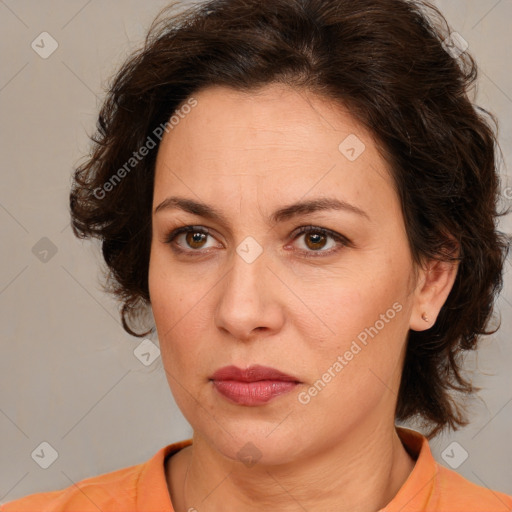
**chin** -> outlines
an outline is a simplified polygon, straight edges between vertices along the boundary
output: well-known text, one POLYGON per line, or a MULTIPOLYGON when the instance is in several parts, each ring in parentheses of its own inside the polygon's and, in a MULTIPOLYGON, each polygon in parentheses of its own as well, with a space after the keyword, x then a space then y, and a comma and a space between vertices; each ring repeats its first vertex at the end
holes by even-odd
POLYGON ((208 414, 187 418, 194 431, 194 437, 202 438, 208 445, 227 459, 240 462, 251 468, 254 464, 275 465, 285 464, 299 458, 304 449, 305 439, 299 439, 297 425, 289 418, 282 421, 286 414, 277 419, 269 420, 255 414, 251 418, 228 416, 217 413, 214 419, 208 414))
POLYGON ((228 434, 216 432, 212 438, 208 437, 210 444, 221 454, 232 461, 237 461, 248 467, 252 467, 256 465, 275 466, 289 463, 300 457, 301 453, 302 443, 295 439, 287 435, 279 434, 275 432, 269 436, 267 432, 255 425, 252 429, 248 426, 236 433, 233 437, 228 434))

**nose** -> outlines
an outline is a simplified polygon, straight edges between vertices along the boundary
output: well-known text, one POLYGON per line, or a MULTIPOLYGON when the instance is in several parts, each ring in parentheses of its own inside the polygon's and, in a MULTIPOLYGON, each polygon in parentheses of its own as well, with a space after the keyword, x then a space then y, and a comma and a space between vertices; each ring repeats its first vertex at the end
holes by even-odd
POLYGON ((218 290, 218 302, 215 312, 215 321, 218 328, 228 333, 234 338, 241 341, 248 341, 261 334, 270 335, 280 331, 284 322, 284 309, 279 292, 279 282, 267 266, 268 263, 264 253, 251 263, 247 262, 235 252, 231 269, 222 280, 223 284, 218 290))

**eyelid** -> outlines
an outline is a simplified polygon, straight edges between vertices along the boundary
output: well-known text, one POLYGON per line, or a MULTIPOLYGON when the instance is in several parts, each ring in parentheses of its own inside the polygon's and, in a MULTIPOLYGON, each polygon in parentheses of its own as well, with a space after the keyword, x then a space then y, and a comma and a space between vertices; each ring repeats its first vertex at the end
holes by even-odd
MULTIPOLYGON (((214 231, 201 225, 185 225, 177 228, 164 235, 163 242, 167 244, 171 245, 174 240, 180 235, 186 233, 193 232, 197 232, 205 234, 215 239, 212 233, 214 231)), ((184 252, 194 252, 199 253, 201 250, 185 249, 184 248, 184 252)))
POLYGON ((300 235, 311 233, 319 233, 329 237, 336 241, 337 247, 327 250, 309 251, 300 249, 298 250, 307 257, 318 257, 331 255, 338 252, 342 247, 354 247, 353 243, 345 236, 335 231, 320 226, 310 225, 300 227, 292 233, 291 237, 294 242, 300 235))
POLYGON ((305 225, 298 228, 292 233, 291 237, 295 238, 299 235, 306 233, 313 232, 318 232, 339 240, 343 241, 349 244, 351 243, 349 239, 340 233, 320 226, 312 225, 305 225))
MULTIPOLYGON (((329 255, 339 251, 340 247, 354 247, 353 243, 345 236, 337 232, 320 226, 310 225, 303 225, 293 231, 290 236, 291 242, 295 241, 299 236, 312 232, 316 233, 320 233, 331 238, 336 241, 339 247, 325 251, 320 250, 316 251, 309 251, 302 249, 298 250, 303 254, 307 254, 307 257, 315 257, 325 255, 329 255)), ((163 242, 172 246, 175 239, 181 234, 191 232, 196 232, 205 234, 215 239, 217 238, 212 234, 212 230, 202 225, 187 225, 175 229, 164 236, 163 242)), ((200 255, 208 253, 210 248, 205 250, 197 249, 198 250, 182 248, 179 246, 171 248, 177 252, 200 255)))

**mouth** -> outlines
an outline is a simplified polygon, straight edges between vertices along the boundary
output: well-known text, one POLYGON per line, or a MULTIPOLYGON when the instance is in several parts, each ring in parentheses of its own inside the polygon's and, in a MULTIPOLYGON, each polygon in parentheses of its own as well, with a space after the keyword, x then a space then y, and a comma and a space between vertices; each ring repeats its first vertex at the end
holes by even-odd
POLYGON ((210 379, 217 392, 230 402, 240 405, 251 406, 256 406, 264 404, 274 399, 295 389, 300 383, 299 379, 273 368, 256 365, 245 369, 241 369, 234 366, 223 367, 215 372, 210 379))

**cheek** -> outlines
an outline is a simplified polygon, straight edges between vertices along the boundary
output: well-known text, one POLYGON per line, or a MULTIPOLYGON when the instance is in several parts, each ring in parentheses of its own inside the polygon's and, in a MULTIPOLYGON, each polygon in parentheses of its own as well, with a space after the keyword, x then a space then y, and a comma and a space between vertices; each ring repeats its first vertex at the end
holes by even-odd
POLYGON ((189 316, 200 301, 204 282, 200 276, 191 277, 185 272, 174 267, 171 263, 171 258, 166 247, 161 247, 155 242, 152 246, 148 277, 148 281, 151 304, 157 326, 164 333, 168 332, 173 326, 177 326, 189 316))
POLYGON ((211 316, 207 309, 208 291, 214 286, 211 281, 195 272, 193 277, 184 272, 174 271, 169 263, 169 258, 165 250, 154 248, 152 252, 148 277, 151 305, 156 326, 163 360, 166 371, 177 374, 192 364, 198 365, 204 357, 200 358, 200 347, 194 341, 204 338, 204 325, 211 316))
POLYGON ((198 326, 197 317, 200 306, 195 299, 195 287, 190 286, 190 291, 186 289, 183 282, 170 275, 156 265, 150 270, 149 285, 153 314, 157 330, 162 361, 169 387, 178 406, 189 422, 193 422, 194 401, 190 397, 197 394, 195 375, 205 375, 201 365, 205 362, 198 343, 194 343, 198 336, 198 326))
POLYGON ((370 272, 362 268, 358 271, 344 272, 338 276, 332 275, 317 288, 311 288, 303 295, 310 298, 311 309, 319 312, 319 316, 327 328, 322 328, 320 332, 327 332, 331 335, 326 338, 337 341, 335 348, 342 349, 350 340, 355 339, 361 334, 360 339, 364 340, 365 332, 377 323, 377 330, 382 331, 390 331, 389 326, 399 327, 403 330, 403 311, 407 310, 408 295, 407 277, 404 273, 405 265, 400 273, 390 265, 382 264, 380 270, 374 267, 370 272))
MULTIPOLYGON (((400 370, 401 356, 408 330, 408 312, 410 307, 408 295, 408 277, 405 271, 408 267, 405 261, 394 263, 385 257, 380 266, 374 266, 370 271, 344 274, 343 278, 330 280, 328 293, 313 292, 316 298, 314 307, 329 328, 331 334, 315 345, 312 335, 309 353, 311 385, 317 378, 334 383, 326 386, 322 401, 337 400, 332 403, 374 403, 382 393, 391 386, 400 370)), ((312 325, 305 328, 311 333, 315 332, 312 325)))
POLYGON ((167 339, 173 337, 176 331, 181 328, 181 324, 186 317, 187 307, 187 302, 191 295, 185 292, 179 280, 178 276, 175 276, 167 262, 164 252, 161 248, 152 246, 148 278, 148 282, 151 305, 156 326, 158 332, 158 336, 163 358, 168 346, 167 339))
POLYGON ((401 357, 408 329, 405 305, 399 300, 394 300, 399 294, 397 290, 390 294, 375 290, 371 293, 360 288, 352 293, 339 292, 330 296, 329 308, 324 310, 327 318, 336 319, 330 326, 336 332, 322 345, 310 347, 309 352, 306 356, 309 362, 308 381, 300 402, 309 404, 306 408, 313 417, 322 417, 326 410, 330 410, 330 414, 340 425, 348 422, 355 421, 376 408, 383 399, 391 400, 396 394, 401 365, 401 357))

